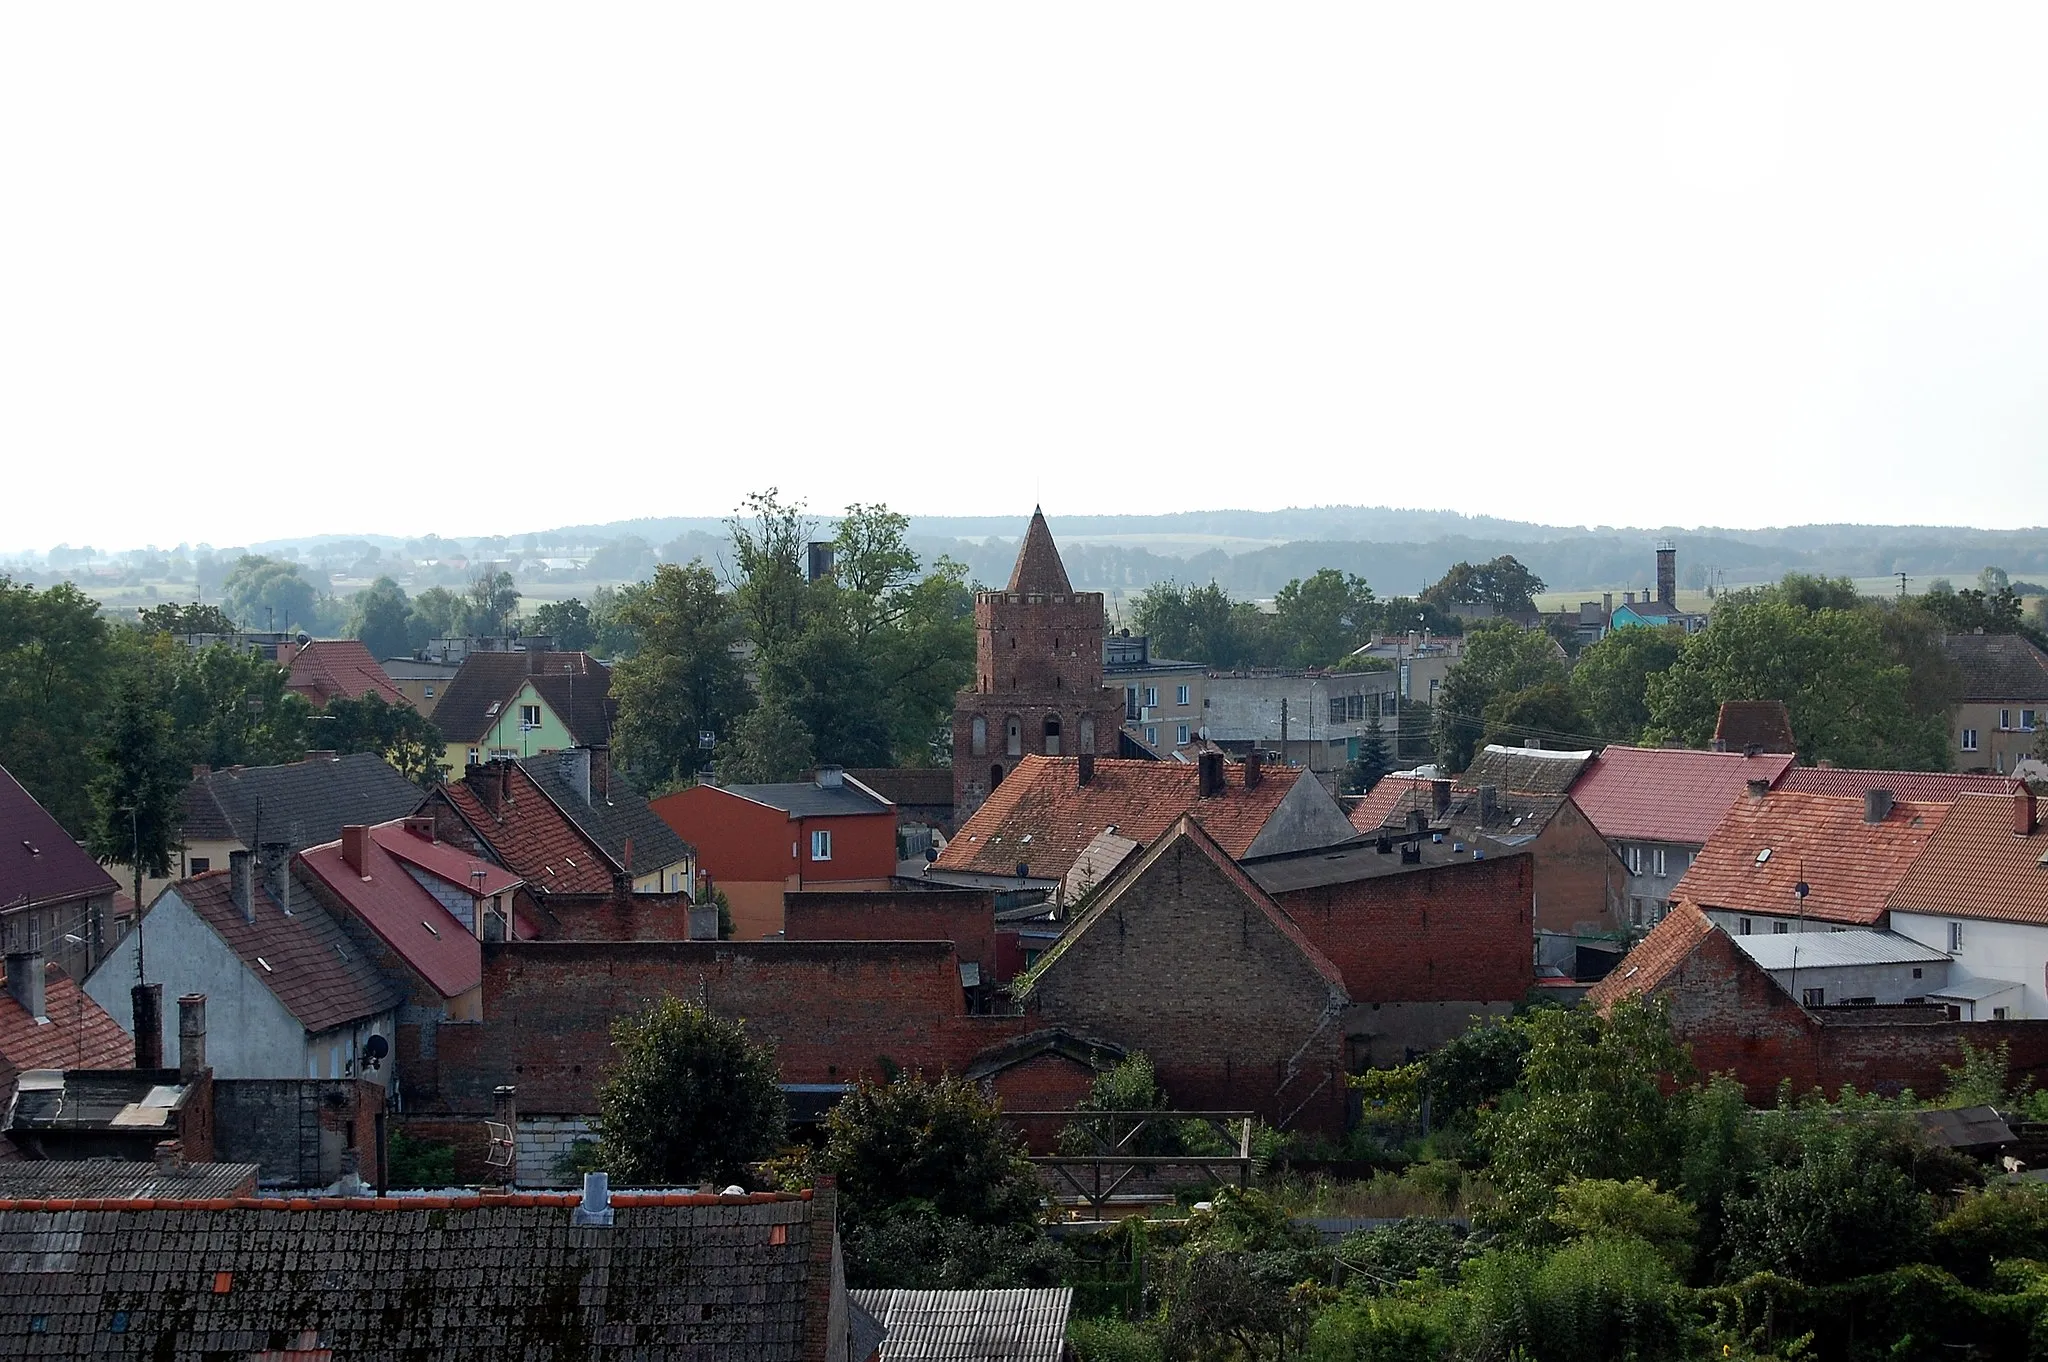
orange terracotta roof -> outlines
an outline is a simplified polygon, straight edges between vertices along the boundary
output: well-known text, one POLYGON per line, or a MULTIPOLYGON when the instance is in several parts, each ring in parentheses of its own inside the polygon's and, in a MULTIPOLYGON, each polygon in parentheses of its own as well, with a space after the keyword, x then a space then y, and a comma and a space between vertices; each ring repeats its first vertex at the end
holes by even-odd
POLYGON ((1895 799, 1920 802, 1951 802, 1965 793, 2008 795, 2022 784, 2016 777, 1978 774, 1895 771, 1823 767, 1795 767, 1787 771, 1776 788, 1786 790, 1839 797, 1862 798, 1867 790, 1880 788, 1889 790, 1895 799))
POLYGON ((541 894, 610 895, 614 865, 576 826, 517 762, 499 759, 476 769, 476 787, 467 778, 446 782, 437 789, 503 865, 524 879, 529 890, 541 894), (479 795, 478 787, 500 779, 501 767, 507 793, 492 810, 479 795))
POLYGON ((1245 789, 1243 764, 1225 762, 1224 791, 1204 799, 1199 793, 1199 769, 1194 763, 1096 758, 1090 784, 1079 785, 1077 758, 1027 755, 989 796, 937 859, 936 868, 955 872, 1009 875, 1022 861, 1037 878, 1062 878, 1094 838, 1112 825, 1122 835, 1148 845, 1164 835, 1184 813, 1195 818, 1228 856, 1243 857, 1302 774, 1300 768, 1266 766, 1257 788, 1245 789))
POLYGON ((1915 862, 1887 900, 1891 909, 2048 926, 2048 834, 2027 811, 2035 807, 2031 795, 1997 795, 1967 794, 1958 798, 1915 862), (2016 831, 2022 824, 2032 830, 2023 837, 2016 831))
POLYGON ((1763 754, 1755 757, 1698 750, 1616 746, 1607 747, 1587 768, 1569 793, 1601 834, 1611 840, 1663 841, 1681 844, 1703 844, 1727 810, 1753 778, 1776 782, 1793 763, 1790 754, 1763 754))
POLYGON ((1870 926, 1882 918, 1888 900, 1950 809, 1943 802, 1897 803, 1880 823, 1865 823, 1865 800, 1775 790, 1760 798, 1737 798, 1673 891, 1673 898, 1707 908, 1805 917, 1845 925, 1870 926), (1803 880, 1811 889, 1802 906, 1794 887, 1803 880))
POLYGON ((361 641, 346 639, 309 641, 292 656, 287 686, 320 707, 335 698, 357 699, 367 693, 376 693, 389 704, 410 704, 361 641))
POLYGON ((1423 778, 1389 774, 1381 780, 1351 808, 1348 816, 1352 826, 1361 832, 1372 833, 1400 821, 1411 808, 1430 808, 1431 782, 1423 778))
POLYGON ((12 996, 0 991, 0 1075, 28 1069, 116 1069, 133 1067, 133 1042, 112 1016, 83 992, 55 963, 45 964, 44 1013, 47 1020, 39 1024, 12 996))
POLYGON ((1585 1002, 1603 1011, 1622 999, 1645 996, 1670 976, 1717 927, 1697 908, 1681 901, 1602 979, 1587 992, 1585 1002))

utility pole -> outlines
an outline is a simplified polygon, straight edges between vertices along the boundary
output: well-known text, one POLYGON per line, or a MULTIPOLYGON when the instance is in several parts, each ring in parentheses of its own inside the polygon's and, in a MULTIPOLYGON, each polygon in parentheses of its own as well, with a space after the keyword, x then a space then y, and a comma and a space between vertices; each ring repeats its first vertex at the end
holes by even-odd
POLYGON ((131 862, 133 891, 136 919, 138 984, 145 984, 142 927, 144 908, 141 898, 141 873, 139 843, 139 803, 128 806, 127 810, 131 815, 131 862))
POLYGON ((1288 698, 1283 694, 1280 703, 1280 754, 1282 765, 1287 765, 1288 719, 1288 698))
POLYGON ((1899 597, 1902 601, 1907 595, 1908 575, 1902 571, 1895 574, 1898 578, 1899 582, 1899 597))

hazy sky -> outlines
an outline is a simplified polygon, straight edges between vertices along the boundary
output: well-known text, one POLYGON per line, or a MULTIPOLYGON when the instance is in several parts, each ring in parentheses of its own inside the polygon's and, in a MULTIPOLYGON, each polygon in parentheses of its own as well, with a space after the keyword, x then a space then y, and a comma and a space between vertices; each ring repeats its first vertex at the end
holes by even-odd
POLYGON ((0 12, 0 455, 8 469, 0 545, 230 543, 317 531, 470 534, 644 515, 725 513, 746 490, 775 482, 825 511, 859 498, 924 513, 1151 511, 1353 502, 1454 508, 1563 523, 2048 522, 2048 9, 1941 6, 1431 6, 975 5, 13 5, 0 12))

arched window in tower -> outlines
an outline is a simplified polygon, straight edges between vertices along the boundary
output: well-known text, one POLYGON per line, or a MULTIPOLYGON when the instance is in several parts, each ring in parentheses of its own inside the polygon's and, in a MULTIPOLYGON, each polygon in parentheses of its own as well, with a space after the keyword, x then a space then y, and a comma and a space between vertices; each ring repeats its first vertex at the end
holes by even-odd
POLYGON ((1022 755, 1021 722, 1016 716, 1010 716, 1006 721, 1006 753, 1013 757, 1022 755))
POLYGON ((1000 785, 1005 771, 1000 763, 991 764, 989 775, 989 791, 993 791, 1000 785))
POLYGON ((1095 752, 1095 728, 1093 715, 1083 714, 1079 720, 1077 753, 1086 753, 1091 754, 1095 752))
POLYGON ((1046 755, 1057 756, 1061 754, 1061 721, 1057 715, 1046 715, 1043 724, 1043 750, 1046 755))
POLYGON ((985 717, 977 715, 972 718, 970 727, 971 731, 971 754, 977 756, 986 755, 988 742, 987 722, 985 717))

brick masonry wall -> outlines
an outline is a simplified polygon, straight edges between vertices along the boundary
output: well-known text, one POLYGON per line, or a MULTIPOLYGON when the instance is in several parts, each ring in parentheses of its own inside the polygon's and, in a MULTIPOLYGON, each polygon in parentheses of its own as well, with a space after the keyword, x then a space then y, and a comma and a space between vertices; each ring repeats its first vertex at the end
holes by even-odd
POLYGON ((520 1110, 536 1114, 579 1115, 596 1110, 595 1087, 611 1055, 609 1025, 670 994, 704 1002, 717 1015, 744 1018, 752 1035, 774 1043, 786 1082, 847 1082, 884 1073, 884 1059, 904 1069, 958 1070, 981 1049, 1023 1032, 1026 1018, 967 1016, 954 949, 947 943, 680 942, 608 943, 487 943, 484 955, 484 1022, 443 1024, 439 1034, 442 1079, 437 1111, 486 1112, 497 1084, 516 1085, 520 1110))
POLYGON ((960 961, 978 963, 985 976, 994 977, 997 961, 995 942, 995 895, 992 890, 970 889, 946 890, 924 889, 849 891, 808 889, 784 894, 784 938, 793 941, 951 941, 960 961))
POLYGON ((688 898, 680 894, 630 894, 623 896, 580 896, 558 895, 535 896, 528 911, 544 940, 625 942, 687 939, 688 898))
POLYGON ((1619 858, 1574 803, 1566 799, 1531 848, 1535 863, 1535 924, 1538 929, 1568 934, 1610 932, 1622 928, 1626 905, 1626 871, 1619 858))
POLYGON ((1528 854, 1448 864, 1277 895, 1279 903, 1341 973, 1354 1004, 1398 1002, 1511 1002, 1521 1000, 1534 985, 1531 914, 1534 862, 1528 854))
POLYGON ((1123 715, 1122 694, 1103 687, 1102 650, 1105 610, 1100 592, 1047 597, 984 591, 976 599, 977 653, 975 684, 957 697, 954 721, 954 818, 962 824, 988 794, 992 769, 1013 770, 1018 758, 1007 751, 1007 721, 1016 717, 1021 728, 1021 753, 1044 753, 1044 722, 1049 715, 1060 720, 1060 755, 1081 753, 1081 718, 1085 713, 1093 722, 1095 754, 1114 754, 1123 715), (973 751, 972 720, 977 715, 987 721, 986 751, 973 751))
POLYGON ((1298 947, 1201 850, 1186 840, 1176 843, 1105 906, 1038 976, 1030 1003, 1040 1014, 1036 1026, 1057 1025, 1149 1055, 1172 1102, 1183 1109, 1246 1109, 1297 1128, 1340 1130, 1343 1124, 1342 999, 1298 947))
POLYGON ((596 1138, 591 1120, 583 1117, 523 1117, 519 1119, 516 1138, 518 1185, 534 1187, 571 1187, 580 1185, 581 1174, 560 1171, 558 1166, 570 1155, 578 1141, 596 1138))

